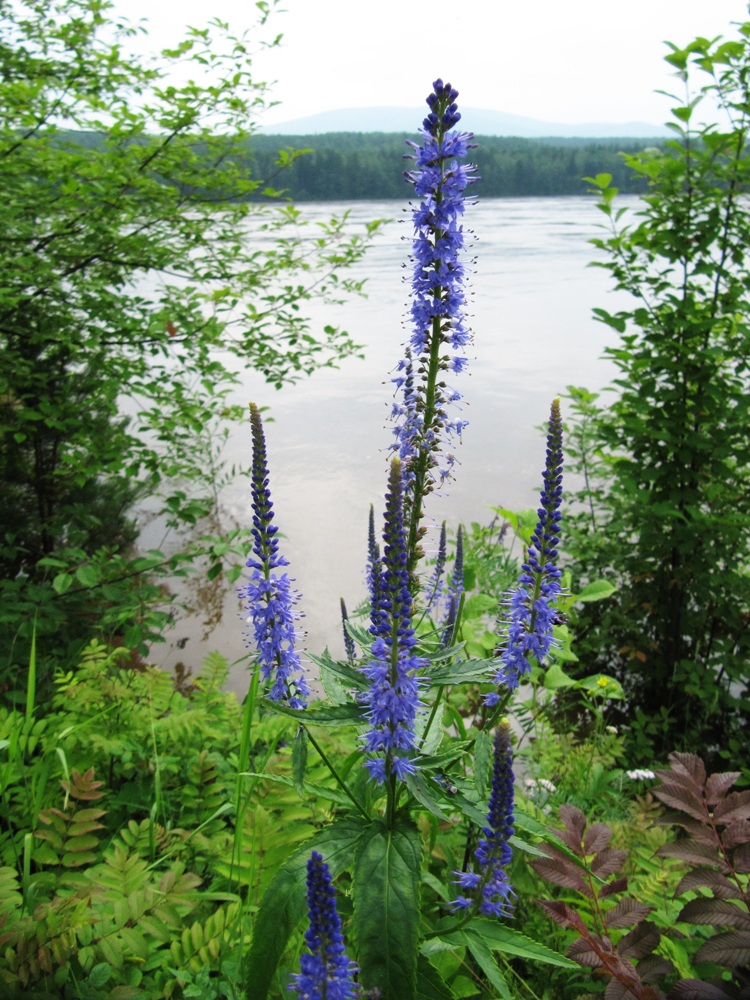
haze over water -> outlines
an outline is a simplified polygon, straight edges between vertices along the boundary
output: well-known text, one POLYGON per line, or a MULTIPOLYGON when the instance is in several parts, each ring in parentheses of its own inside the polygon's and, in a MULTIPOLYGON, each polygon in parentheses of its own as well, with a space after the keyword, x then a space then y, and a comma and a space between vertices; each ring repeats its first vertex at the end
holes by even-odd
MULTIPOLYGON (((469 254, 476 259, 468 283, 470 322, 475 335, 468 372, 452 381, 463 395, 463 417, 470 421, 457 454, 456 478, 443 496, 433 495, 427 509, 437 527, 444 518, 454 530, 459 522, 490 521, 489 505, 520 509, 536 506, 544 459, 544 439, 539 427, 546 419, 551 399, 573 384, 597 390, 612 380, 614 368, 599 357, 614 335, 590 316, 593 306, 614 311, 625 297, 611 292, 611 281, 604 269, 588 266, 600 253, 588 243, 605 219, 590 197, 487 199, 467 208, 465 226, 477 236, 469 254)), ((356 272, 368 276, 368 299, 354 299, 339 307, 316 304, 309 309, 313 330, 327 324, 344 327, 365 349, 366 361, 348 359, 339 370, 323 371, 277 393, 253 372, 246 375, 236 401, 270 407, 266 429, 272 497, 290 572, 303 596, 305 647, 319 653, 327 643, 336 656, 342 652, 339 599, 343 595, 351 611, 363 600, 367 521, 370 502, 375 504, 376 524, 381 524, 391 426, 386 426, 393 395, 389 381, 410 331, 403 325, 408 299, 410 220, 401 201, 305 205, 306 216, 323 219, 345 206, 355 227, 372 218, 405 219, 385 226, 356 272)), ((196 669, 205 654, 215 648, 233 662, 245 653, 237 599, 230 590, 222 623, 202 642, 199 621, 180 619, 165 644, 152 649, 152 661, 170 667, 179 659, 196 669)), ((247 525, 250 517, 250 481, 244 477, 223 491, 223 509, 228 520, 247 525)), ((234 432, 225 456, 228 463, 249 463, 251 451, 249 426, 234 432)), ((243 663, 233 669, 231 688, 244 692, 248 682, 243 663)), ((163 543, 153 526, 148 531, 144 547, 163 543)))

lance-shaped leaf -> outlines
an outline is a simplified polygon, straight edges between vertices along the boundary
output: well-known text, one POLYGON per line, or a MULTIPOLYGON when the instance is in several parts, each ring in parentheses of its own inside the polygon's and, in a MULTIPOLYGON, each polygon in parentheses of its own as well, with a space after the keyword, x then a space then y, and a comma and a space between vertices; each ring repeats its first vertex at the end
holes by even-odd
POLYGON ((379 988, 381 1000, 415 1000, 418 945, 420 868, 421 864, 421 843, 418 831, 411 824, 399 823, 391 830, 378 821, 365 828, 358 846, 353 875, 354 928, 361 983, 366 990, 379 988))

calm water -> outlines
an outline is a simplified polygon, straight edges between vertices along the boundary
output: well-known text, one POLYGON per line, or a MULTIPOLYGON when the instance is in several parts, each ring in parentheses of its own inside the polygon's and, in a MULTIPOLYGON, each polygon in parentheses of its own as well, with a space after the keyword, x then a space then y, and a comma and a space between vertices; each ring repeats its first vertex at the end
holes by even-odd
MULTIPOLYGON (((544 441, 538 427, 546 419, 551 399, 572 384, 598 389, 612 379, 612 367, 599 357, 612 335, 591 317, 592 306, 614 309, 618 302, 604 269, 588 266, 597 253, 588 243, 604 219, 590 198, 570 197, 553 199, 484 200, 468 210, 465 224, 476 233, 471 255, 477 258, 469 288, 471 325, 476 335, 469 372, 454 380, 465 399, 464 417, 469 418, 456 479, 445 496, 433 497, 428 511, 438 524, 489 520, 488 505, 501 505, 517 509, 535 505, 544 457, 544 441)), ((316 306, 309 311, 318 329, 328 323, 346 328, 366 349, 366 361, 348 360, 338 371, 326 371, 277 394, 252 372, 246 376, 239 402, 269 406, 274 422, 266 426, 272 493, 284 551, 302 595, 308 649, 340 651, 339 596, 353 609, 364 597, 363 573, 369 503, 382 513, 390 427, 385 426, 393 393, 387 379, 402 353, 408 270, 404 270, 411 232, 408 221, 385 226, 358 271, 368 276, 368 298, 333 307, 316 306)), ((167 643, 153 649, 153 661, 170 667, 179 659, 196 668, 204 654, 216 648, 234 662, 245 653, 236 597, 230 593, 224 603, 224 620, 204 640, 199 620, 182 618, 167 643)), ((353 226, 373 218, 403 219, 403 204, 396 202, 348 203, 353 226)), ((246 523, 250 498, 249 481, 242 479, 222 494, 226 517, 246 523)), ((228 462, 249 461, 249 428, 235 433, 226 455, 228 462)), ((341 205, 311 205, 306 214, 323 219, 341 205)), ((247 685, 243 664, 234 668, 232 687, 241 690, 247 685)), ((153 525, 146 544, 163 543, 153 525)))

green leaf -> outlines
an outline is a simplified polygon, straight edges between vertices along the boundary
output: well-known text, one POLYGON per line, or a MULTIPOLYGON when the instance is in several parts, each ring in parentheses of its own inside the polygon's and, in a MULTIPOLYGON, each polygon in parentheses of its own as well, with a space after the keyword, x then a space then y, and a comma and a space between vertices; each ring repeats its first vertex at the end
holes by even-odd
POLYGON ((365 830, 360 841, 354 868, 353 892, 355 933, 358 944, 358 958, 361 982, 365 989, 379 988, 383 1000, 415 1000, 418 946, 420 869, 421 865, 421 839, 415 827, 402 822, 390 830, 379 820, 365 830))
POLYGON ((424 957, 420 955, 417 968, 416 1000, 452 1000, 452 994, 448 986, 437 971, 424 957))
POLYGON ((563 670, 559 663, 555 662, 545 671, 543 683, 546 690, 554 690, 566 687, 575 687, 578 682, 569 677, 563 670))
POLYGON ((462 932, 463 940, 490 983, 497 992, 498 996, 504 1000, 512 1000, 512 995, 505 979, 499 969, 490 949, 481 934, 473 926, 462 932))
MULTIPOLYGON (((507 926, 499 921, 479 917, 471 922, 471 934, 482 939, 490 950, 526 959, 530 961, 571 969, 579 969, 578 964, 546 946, 507 926)), ((458 943, 464 943, 463 935, 467 932, 462 930, 458 932, 441 932, 444 941, 454 940, 458 943)))
POLYGON ((279 961, 286 948, 291 933, 303 919, 307 911, 306 890, 307 863, 314 849, 324 857, 333 878, 350 865, 357 842, 363 831, 363 825, 352 818, 333 824, 308 841, 283 863, 270 883, 263 897, 254 925, 252 941, 247 959, 247 1000, 266 1000, 279 961))
POLYGON ((89 588, 97 586, 100 582, 101 577, 98 568, 89 564, 80 566, 76 571, 75 577, 84 587, 89 588))
POLYGON ((291 717, 306 725, 342 726, 347 725, 358 725, 366 723, 365 710, 362 706, 352 703, 345 705, 332 705, 318 704, 307 709, 297 710, 290 708, 284 704, 266 699, 261 699, 260 704, 267 710, 291 717))
POLYGON ((53 578, 52 586, 56 593, 61 595, 67 592, 74 582, 74 578, 72 574, 66 573, 60 573, 53 578))
POLYGON ((481 730, 477 736, 475 744, 474 767, 474 780, 477 793, 482 800, 486 797, 490 762, 492 755, 492 742, 489 733, 485 730, 481 730))
POLYGON ((598 579, 588 584, 577 594, 573 595, 574 601, 585 603, 603 600, 611 596, 617 589, 608 581, 602 579, 598 579))

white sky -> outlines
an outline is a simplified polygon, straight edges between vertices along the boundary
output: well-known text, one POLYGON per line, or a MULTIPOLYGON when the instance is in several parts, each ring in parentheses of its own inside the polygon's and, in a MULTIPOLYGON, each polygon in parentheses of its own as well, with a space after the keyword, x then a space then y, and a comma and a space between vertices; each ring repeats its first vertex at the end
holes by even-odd
MULTIPOLYGON (((283 33, 282 47, 263 54, 256 62, 260 78, 275 82, 271 96, 282 103, 265 114, 264 123, 272 124, 336 108, 393 105, 420 108, 435 76, 446 78, 460 91, 459 103, 556 122, 639 121, 661 124, 668 116, 669 104, 653 91, 676 86, 663 59, 666 39, 684 46, 696 36, 733 35, 732 22, 748 19, 747 0, 532 0, 312 0, 282 0, 267 25, 268 36, 283 33)), ((146 17, 154 48, 176 42, 184 25, 204 26, 211 17, 219 17, 239 32, 253 24, 257 10, 252 0, 114 0, 115 11, 133 22, 146 17)))

